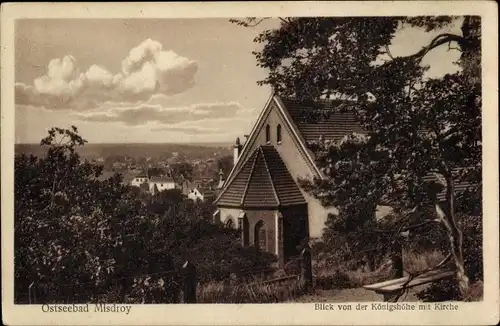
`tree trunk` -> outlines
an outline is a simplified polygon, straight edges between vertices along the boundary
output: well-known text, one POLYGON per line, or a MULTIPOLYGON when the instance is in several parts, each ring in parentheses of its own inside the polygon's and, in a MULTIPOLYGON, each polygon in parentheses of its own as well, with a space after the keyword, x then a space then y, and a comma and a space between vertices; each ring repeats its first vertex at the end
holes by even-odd
POLYGON ((375 253, 370 253, 369 255, 365 256, 366 264, 366 266, 369 272, 375 271, 376 268, 375 263, 375 253))
POLYGON ((403 264, 402 247, 401 243, 399 239, 395 239, 391 247, 390 258, 391 258, 393 274, 393 278, 395 279, 403 277, 403 264))
POLYGON ((462 297, 465 297, 468 292, 469 286, 469 281, 466 275, 464 265, 463 251, 462 244, 463 244, 462 233, 458 226, 455 215, 454 204, 454 182, 451 175, 446 176, 447 190, 447 212, 443 212, 437 204, 436 207, 438 214, 443 221, 448 231, 450 243, 450 249, 452 254, 456 272, 456 277, 462 297))

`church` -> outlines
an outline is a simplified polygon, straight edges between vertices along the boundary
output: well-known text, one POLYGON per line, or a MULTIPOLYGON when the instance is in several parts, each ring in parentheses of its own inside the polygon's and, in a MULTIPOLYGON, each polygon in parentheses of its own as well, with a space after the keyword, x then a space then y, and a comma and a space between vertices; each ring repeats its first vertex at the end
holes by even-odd
MULTIPOLYGON (((272 94, 243 145, 238 138, 234 147, 234 165, 228 177, 224 182, 215 201, 218 210, 214 213, 214 222, 233 228, 241 230, 242 246, 254 246, 260 250, 275 254, 278 258, 280 265, 299 254, 298 247, 304 239, 314 240, 321 238, 325 223, 329 214, 339 214, 335 207, 324 207, 319 200, 299 187, 298 179, 324 178, 320 168, 316 165, 314 154, 308 147, 308 143, 321 139, 328 140, 338 140, 351 133, 364 133, 351 113, 332 113, 332 107, 343 104, 338 100, 315 102, 302 102, 272 94)), ((433 199, 439 209, 445 201, 446 193, 446 185, 439 173, 430 171, 425 178, 426 182, 438 184, 441 188, 433 199)), ((459 179, 461 168, 456 168, 452 174, 456 176, 455 189, 456 194, 472 190, 471 194, 478 193, 479 188, 473 183, 459 179)), ((378 219, 388 214, 392 208, 380 205, 375 213, 378 219)))
POLYGON ((242 233, 242 246, 254 245, 261 250, 276 254, 281 263, 298 254, 297 247, 304 239, 320 238, 329 213, 337 213, 336 209, 324 207, 319 200, 303 190, 298 183, 298 179, 322 178, 322 173, 315 162, 314 154, 307 147, 308 142, 320 139, 339 139, 352 132, 361 132, 352 114, 342 113, 329 114, 327 118, 316 121, 306 118, 312 110, 325 110, 337 102, 308 103, 282 98, 272 94, 243 145, 238 138, 234 147, 234 165, 215 201, 217 208, 213 221, 222 223, 228 227, 239 228, 242 233))

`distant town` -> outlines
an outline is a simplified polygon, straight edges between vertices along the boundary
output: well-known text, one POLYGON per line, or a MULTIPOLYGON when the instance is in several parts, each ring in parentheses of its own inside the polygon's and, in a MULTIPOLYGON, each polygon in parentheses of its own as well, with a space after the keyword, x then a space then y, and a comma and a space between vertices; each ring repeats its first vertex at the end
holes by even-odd
MULTIPOLYGON (((82 160, 103 166, 103 172, 98 179, 103 181, 118 173, 123 177, 123 183, 129 185, 138 187, 153 194, 169 189, 180 189, 184 195, 193 200, 212 201, 218 189, 222 187, 223 182, 233 165, 233 144, 166 144, 156 143, 134 144, 95 144, 90 143, 78 149, 82 160)), ((16 144, 16 154, 32 154, 39 157, 45 155, 46 148, 37 144, 16 144)))

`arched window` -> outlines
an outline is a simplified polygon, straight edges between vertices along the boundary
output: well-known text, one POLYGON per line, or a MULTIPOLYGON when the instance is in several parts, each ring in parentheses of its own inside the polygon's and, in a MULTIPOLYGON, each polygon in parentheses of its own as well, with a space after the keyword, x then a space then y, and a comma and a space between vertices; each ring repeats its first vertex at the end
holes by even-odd
POLYGON ((266 125, 266 142, 269 143, 271 138, 270 133, 270 126, 268 125, 266 125))
POLYGON ((254 233, 254 243, 256 247, 257 248, 262 251, 267 251, 267 239, 266 228, 264 223, 261 219, 255 226, 254 233))
POLYGON ((279 123, 277 126, 277 143, 281 143, 282 139, 281 130, 281 126, 279 123))
POLYGON ((226 221, 225 226, 227 228, 231 228, 232 230, 233 226, 233 222, 232 218, 230 218, 226 221))

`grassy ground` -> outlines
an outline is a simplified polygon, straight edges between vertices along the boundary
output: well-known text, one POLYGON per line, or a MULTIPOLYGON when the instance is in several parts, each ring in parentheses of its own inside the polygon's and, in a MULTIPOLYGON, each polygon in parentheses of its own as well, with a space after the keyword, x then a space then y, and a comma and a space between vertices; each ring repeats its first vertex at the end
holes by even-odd
MULTIPOLYGON (((220 282, 211 282, 198 287, 197 297, 200 303, 262 303, 285 302, 375 302, 383 301, 383 296, 363 288, 362 286, 392 279, 392 267, 389 261, 382 264, 376 271, 367 271, 363 269, 350 269, 345 266, 330 266, 319 263, 314 263, 314 291, 309 294, 304 294, 304 289, 295 278, 281 283, 269 284, 261 283, 257 280, 231 285, 220 282)), ((411 273, 415 273, 437 265, 443 258, 442 254, 436 251, 423 254, 406 253, 404 260, 405 270, 411 273)), ((411 289, 399 299, 399 301, 414 302, 420 301, 415 294, 427 288, 430 284, 426 284, 411 289)), ((482 287, 478 287, 474 296, 480 298, 482 294, 482 287)))
MULTIPOLYGON (((331 266, 327 266, 320 264, 315 265, 315 275, 317 279, 323 278, 322 286, 318 288, 311 294, 301 296, 295 299, 292 299, 288 302, 352 302, 375 301, 383 301, 383 296, 365 289, 361 286, 385 281, 392 278, 392 267, 389 260, 387 261, 374 271, 367 271, 361 268, 353 270, 340 265, 334 272, 331 266)), ((403 254, 404 260, 405 274, 418 272, 437 265, 443 258, 442 254, 437 251, 432 251, 424 254, 417 254, 409 252, 403 254)), ((423 285, 411 289, 407 294, 402 296, 399 301, 419 301, 415 294, 425 289, 429 285, 423 285)))

